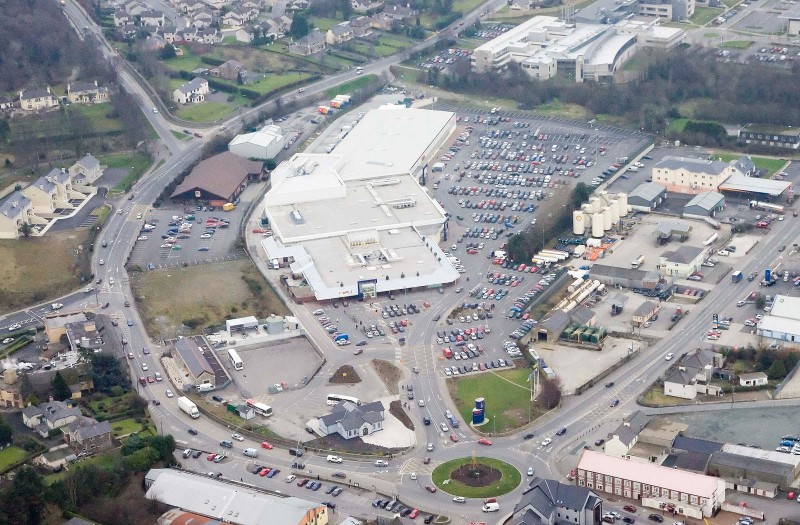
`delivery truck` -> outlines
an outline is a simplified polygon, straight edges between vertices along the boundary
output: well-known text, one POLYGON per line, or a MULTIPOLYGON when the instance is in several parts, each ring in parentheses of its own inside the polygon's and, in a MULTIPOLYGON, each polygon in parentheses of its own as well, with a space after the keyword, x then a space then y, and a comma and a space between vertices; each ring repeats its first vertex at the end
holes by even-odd
POLYGON ((178 401, 179 408, 183 411, 193 419, 199 418, 200 414, 196 404, 186 397, 179 397, 177 401, 178 401))

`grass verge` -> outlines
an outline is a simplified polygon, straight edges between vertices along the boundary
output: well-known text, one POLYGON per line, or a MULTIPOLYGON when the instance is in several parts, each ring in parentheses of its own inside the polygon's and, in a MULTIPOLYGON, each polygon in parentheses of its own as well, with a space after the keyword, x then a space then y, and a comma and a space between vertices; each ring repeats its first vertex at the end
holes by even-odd
POLYGON ((742 50, 749 48, 755 41, 749 40, 732 40, 723 42, 720 47, 724 48, 742 50))
MULTIPOLYGON (((766 178, 770 178, 785 165, 787 161, 785 159, 777 158, 752 156, 751 159, 757 168, 766 170, 767 172, 766 178)), ((724 162, 729 162, 741 158, 742 154, 740 153, 721 151, 714 151, 714 156, 721 159, 724 162)))
POLYGON ((286 315, 288 311, 282 301, 248 260, 217 263, 132 274, 131 282, 142 317, 149 333, 154 336, 171 337, 185 332, 187 328, 189 333, 198 332, 202 329, 223 324, 226 319, 251 315, 263 318, 271 314, 286 315))
POLYGON ((482 397, 486 399, 486 424, 480 428, 487 432, 503 432, 518 428, 539 417, 544 413, 536 404, 530 402, 530 384, 528 380, 531 371, 525 367, 481 373, 473 376, 447 379, 448 389, 456 404, 459 413, 464 421, 471 422, 475 399, 482 397))
POLYGON ((326 90, 325 95, 326 98, 333 98, 337 95, 342 94, 347 94, 362 88, 377 80, 378 76, 371 74, 360 76, 350 81, 344 83, 336 87, 326 90))
POLYGON ((512 491, 521 483, 522 475, 513 465, 497 459, 484 457, 475 457, 474 462, 499 470, 502 476, 498 482, 485 487, 471 487, 451 479, 451 473, 463 465, 467 465, 473 462, 473 458, 461 458, 445 462, 435 468, 432 474, 432 482, 442 490, 453 495, 471 498, 484 498, 503 495, 512 491), (445 484, 445 480, 451 480, 445 484))
POLYGON ((696 7, 694 15, 691 18, 691 22, 697 25, 703 25, 709 23, 723 12, 723 10, 718 8, 696 7))
POLYGON ((151 164, 150 158, 146 155, 139 153, 133 154, 122 154, 108 155, 100 157, 100 163, 111 168, 128 168, 129 172, 124 179, 114 186, 113 191, 118 192, 127 192, 134 185, 145 172, 151 164))

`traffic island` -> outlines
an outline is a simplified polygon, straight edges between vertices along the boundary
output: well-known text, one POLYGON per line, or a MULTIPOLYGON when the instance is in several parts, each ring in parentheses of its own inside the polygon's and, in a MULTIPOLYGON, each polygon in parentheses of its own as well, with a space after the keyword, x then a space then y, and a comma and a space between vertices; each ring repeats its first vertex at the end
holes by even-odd
POLYGON ((500 496, 511 492, 520 484, 522 477, 521 473, 510 464, 494 458, 478 457, 456 459, 446 462, 436 467, 432 474, 432 481, 441 490, 455 496, 461 496, 469 498, 483 498, 500 496))

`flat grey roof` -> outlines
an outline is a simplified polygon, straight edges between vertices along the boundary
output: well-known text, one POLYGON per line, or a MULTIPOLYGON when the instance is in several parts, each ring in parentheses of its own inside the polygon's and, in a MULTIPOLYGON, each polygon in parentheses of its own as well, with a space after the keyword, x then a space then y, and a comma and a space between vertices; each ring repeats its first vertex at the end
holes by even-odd
POLYGON ((743 176, 745 175, 734 174, 718 186, 720 190, 725 191, 755 193, 760 193, 772 196, 777 196, 781 195, 791 186, 791 182, 743 176))
POLYGON ((696 194, 683 208, 688 208, 693 206, 697 206, 709 211, 711 211, 723 204, 725 197, 721 193, 715 192, 704 192, 696 194))

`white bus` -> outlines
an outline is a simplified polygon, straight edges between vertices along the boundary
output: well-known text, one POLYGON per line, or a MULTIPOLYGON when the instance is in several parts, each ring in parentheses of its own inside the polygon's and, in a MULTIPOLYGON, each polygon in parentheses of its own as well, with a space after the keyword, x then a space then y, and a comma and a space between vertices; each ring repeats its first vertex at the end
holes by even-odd
POLYGON ((337 404, 341 401, 348 401, 358 406, 361 404, 359 399, 355 397, 343 395, 335 394, 329 394, 327 397, 327 404, 333 406, 337 404))
POLYGON ((229 349, 228 354, 231 362, 235 370, 243 370, 243 362, 239 356, 235 349, 229 349))
POLYGON ((271 407, 263 403, 257 402, 249 398, 246 402, 246 406, 253 408, 256 413, 262 416, 267 417, 271 416, 274 413, 271 407))

